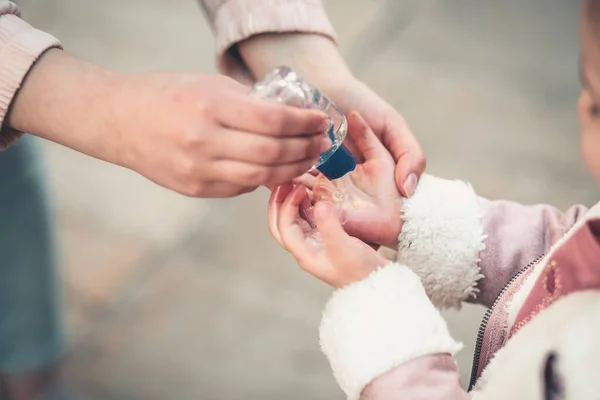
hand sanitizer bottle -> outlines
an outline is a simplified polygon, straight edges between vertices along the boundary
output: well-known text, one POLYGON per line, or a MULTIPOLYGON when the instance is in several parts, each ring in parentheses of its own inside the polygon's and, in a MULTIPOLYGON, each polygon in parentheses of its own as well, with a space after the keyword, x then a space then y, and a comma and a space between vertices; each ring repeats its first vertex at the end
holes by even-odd
POLYGON ((328 115, 330 123, 327 132, 332 142, 332 147, 321 154, 318 162, 313 167, 311 171, 316 168, 326 177, 330 180, 339 179, 356 168, 356 161, 353 155, 342 145, 347 133, 347 121, 345 115, 334 105, 332 101, 288 67, 282 66, 273 70, 253 86, 251 93, 256 96, 288 105, 301 108, 319 109, 328 115))

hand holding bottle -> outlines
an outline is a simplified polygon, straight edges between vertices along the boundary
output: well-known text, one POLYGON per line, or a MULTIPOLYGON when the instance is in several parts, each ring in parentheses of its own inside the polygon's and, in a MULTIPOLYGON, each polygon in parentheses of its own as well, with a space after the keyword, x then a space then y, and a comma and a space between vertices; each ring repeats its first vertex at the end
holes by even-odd
POLYGON ((188 196, 201 197, 230 197, 251 191, 262 185, 275 185, 288 181, 310 169, 319 160, 319 154, 330 147, 331 143, 324 133, 329 125, 327 116, 320 111, 293 108, 249 96, 247 87, 225 76, 184 73, 159 73, 125 74, 109 71, 75 58, 60 50, 49 50, 33 67, 13 103, 8 122, 12 128, 46 138, 86 154, 133 170, 161 185, 188 196))
MULTIPOLYGON (((333 101, 342 112, 358 111, 392 156, 396 164, 394 178, 398 188, 405 197, 409 197, 413 194, 419 178, 425 169, 426 163, 423 151, 404 118, 387 102, 353 75, 341 56, 336 44, 324 36, 317 34, 295 32, 293 33, 267 33, 253 36, 239 44, 239 51, 245 63, 256 76, 261 76, 277 65, 288 65, 318 88, 333 101)), ((351 144, 347 143, 348 148, 353 151, 351 144)))

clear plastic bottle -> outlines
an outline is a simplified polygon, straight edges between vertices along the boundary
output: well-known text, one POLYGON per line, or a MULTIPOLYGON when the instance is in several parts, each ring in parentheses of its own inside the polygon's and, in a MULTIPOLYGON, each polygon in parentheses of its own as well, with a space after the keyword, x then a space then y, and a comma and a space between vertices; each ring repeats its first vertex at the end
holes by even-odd
POLYGON ((332 101, 311 85, 286 65, 276 68, 255 84, 250 94, 263 98, 299 108, 319 109, 328 115, 330 123, 327 132, 332 142, 332 147, 321 154, 319 160, 311 169, 317 169, 330 180, 338 179, 355 169, 356 161, 353 155, 342 145, 347 133, 347 121, 345 115, 336 107, 332 101))
MULTIPOLYGON (((342 223, 346 222, 345 209, 348 199, 347 192, 350 177, 346 175, 356 169, 356 161, 353 155, 342 145, 346 136, 348 127, 346 117, 335 105, 332 101, 288 67, 282 66, 276 68, 255 84, 252 89, 251 94, 259 97, 295 107, 304 108, 319 109, 328 115, 330 123, 327 132, 332 142, 332 147, 321 154, 319 160, 308 172, 317 170, 321 173, 314 182, 313 191, 313 201, 326 201, 334 205, 338 211, 339 218, 342 223)), ((315 224, 312 206, 306 209, 302 210, 303 218, 315 229, 315 224)))

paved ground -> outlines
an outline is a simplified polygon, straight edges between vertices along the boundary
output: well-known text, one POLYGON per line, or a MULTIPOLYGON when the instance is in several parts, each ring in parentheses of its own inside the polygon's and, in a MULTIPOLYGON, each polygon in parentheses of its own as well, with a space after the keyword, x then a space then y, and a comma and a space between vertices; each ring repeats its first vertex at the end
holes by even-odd
MULTIPOLYGON (((265 210, 267 195, 264 190, 232 201, 191 200, 163 190, 130 172, 85 157, 47 143, 47 162, 58 205, 64 261, 64 277, 71 348, 70 371, 81 398, 94 399, 343 399, 317 346, 316 330, 322 305, 331 290, 297 270, 291 258, 275 245, 267 232, 265 210)), ((385 97, 405 115, 427 151, 430 173, 470 180, 481 194, 527 202, 548 201, 562 207, 576 201, 592 204, 599 193, 579 162, 575 102, 579 86, 577 80, 577 2, 542 0, 483 2, 472 0, 387 1, 331 0, 325 2, 340 36, 343 51, 359 76, 385 97)), ((213 71, 212 38, 194 0, 21 0, 25 18, 60 37, 70 51, 107 66, 129 71, 167 69, 213 71)), ((470 365, 472 343, 482 310, 466 306, 463 312, 448 314, 453 332, 468 344, 459 361, 466 376, 470 365)))

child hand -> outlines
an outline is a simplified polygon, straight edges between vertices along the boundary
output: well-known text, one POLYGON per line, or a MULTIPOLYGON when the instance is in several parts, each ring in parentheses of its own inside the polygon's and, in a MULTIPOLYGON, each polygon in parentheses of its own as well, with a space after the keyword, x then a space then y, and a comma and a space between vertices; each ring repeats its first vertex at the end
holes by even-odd
POLYGON ((347 234, 342 226, 337 212, 333 206, 325 201, 317 202, 314 208, 314 217, 316 224, 316 228, 312 227, 302 216, 312 205, 306 188, 302 185, 285 184, 278 187, 272 194, 269 203, 269 224, 272 234, 281 245, 293 255, 300 267, 319 279, 337 288, 342 287, 365 278, 378 267, 386 265, 389 261, 380 255, 371 247, 362 241, 347 234))
POLYGON ((358 238, 367 243, 387 246, 395 249, 402 225, 402 197, 397 188, 394 177, 395 163, 391 155, 375 135, 369 126, 358 113, 353 112, 348 115, 348 131, 350 142, 350 146, 355 147, 358 163, 356 168, 349 176, 334 182, 329 181, 322 174, 315 178, 305 175, 297 181, 303 183, 312 190, 312 200, 316 203, 323 200, 338 206, 345 220, 344 228, 350 235, 358 238))

